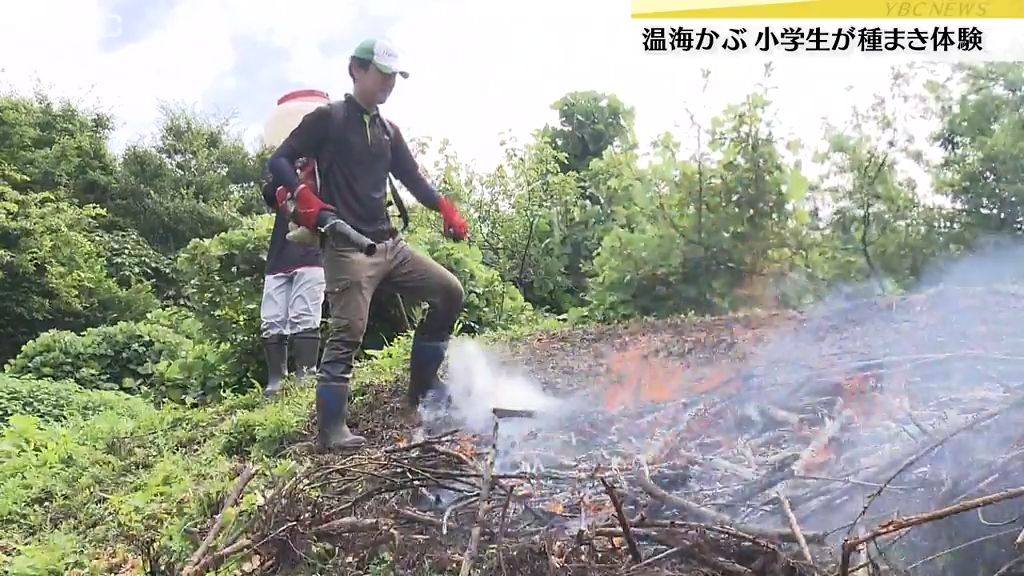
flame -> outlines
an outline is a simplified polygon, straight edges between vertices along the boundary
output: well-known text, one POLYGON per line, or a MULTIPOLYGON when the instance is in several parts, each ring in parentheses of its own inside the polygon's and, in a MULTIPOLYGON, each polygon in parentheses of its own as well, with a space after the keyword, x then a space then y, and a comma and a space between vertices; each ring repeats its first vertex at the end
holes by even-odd
POLYGON ((685 368, 682 362, 657 357, 644 342, 611 354, 608 363, 608 368, 613 380, 605 392, 603 403, 606 410, 611 411, 644 403, 658 403, 718 391, 733 393, 740 391, 741 382, 734 367, 720 366, 713 368, 702 378, 693 378, 689 382, 685 377, 685 368))
POLYGON ((459 435, 459 436, 452 450, 457 453, 470 458, 474 458, 478 452, 477 447, 469 437, 464 435, 459 435))
POLYGON ((683 367, 650 356, 643 346, 636 346, 620 352, 613 353, 607 364, 613 376, 613 382, 604 395, 604 405, 607 410, 614 410, 644 402, 663 402, 678 398, 682 382, 683 367))
POLYGON ((708 375, 686 387, 687 391, 695 395, 704 394, 719 389, 729 393, 734 393, 739 391, 740 385, 740 380, 733 369, 725 366, 713 368, 708 375))
POLYGON ((836 456, 836 454, 830 443, 819 448, 810 450, 806 458, 801 461, 802 467, 804 473, 811 473, 821 469, 836 456))
POLYGON ((885 395, 879 388, 878 374, 869 371, 854 374, 845 379, 839 386, 839 391, 838 395, 850 415, 855 421, 863 423, 877 422, 893 415, 898 409, 902 398, 905 398, 905 390, 902 394, 898 390, 891 390, 885 395))

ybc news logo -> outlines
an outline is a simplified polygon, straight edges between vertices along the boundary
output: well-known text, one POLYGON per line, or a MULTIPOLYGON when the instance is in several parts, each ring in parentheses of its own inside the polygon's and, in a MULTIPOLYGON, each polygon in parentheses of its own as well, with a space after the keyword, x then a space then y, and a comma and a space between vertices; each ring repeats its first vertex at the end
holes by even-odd
POLYGON ((1024 0, 824 0, 631 0, 631 16, 635 19, 875 19, 905 18, 910 19, 1009 19, 1024 18, 1024 0))

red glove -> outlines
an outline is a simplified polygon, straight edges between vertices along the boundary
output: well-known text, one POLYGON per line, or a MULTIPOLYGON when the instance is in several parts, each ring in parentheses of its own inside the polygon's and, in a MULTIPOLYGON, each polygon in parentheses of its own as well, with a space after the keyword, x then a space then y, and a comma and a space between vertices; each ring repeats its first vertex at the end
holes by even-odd
MULTIPOLYGON (((332 210, 331 206, 325 203, 315 195, 308 185, 300 184, 295 193, 295 204, 294 209, 290 217, 293 222, 312 230, 317 230, 317 219, 321 210, 332 210)), ((287 189, 282 186, 276 191, 278 206, 285 207, 285 200, 287 196, 287 189)))
POLYGON ((453 203, 447 198, 441 197, 439 201, 439 210, 443 219, 443 233, 448 237, 458 240, 462 240, 466 239, 468 233, 467 228, 467 224, 453 203))

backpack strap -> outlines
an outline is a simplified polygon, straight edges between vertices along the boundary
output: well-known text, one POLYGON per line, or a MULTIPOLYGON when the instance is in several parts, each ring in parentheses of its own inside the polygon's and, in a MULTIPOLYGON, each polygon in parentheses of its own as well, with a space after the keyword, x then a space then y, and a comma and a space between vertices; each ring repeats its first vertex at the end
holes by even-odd
MULTIPOLYGON (((405 232, 409 225, 410 220, 407 209, 395 185, 390 172, 387 177, 389 187, 393 201, 398 210, 403 223, 402 232, 405 232)), ((392 141, 393 133, 392 126, 390 121, 381 117, 389 143, 392 141)))

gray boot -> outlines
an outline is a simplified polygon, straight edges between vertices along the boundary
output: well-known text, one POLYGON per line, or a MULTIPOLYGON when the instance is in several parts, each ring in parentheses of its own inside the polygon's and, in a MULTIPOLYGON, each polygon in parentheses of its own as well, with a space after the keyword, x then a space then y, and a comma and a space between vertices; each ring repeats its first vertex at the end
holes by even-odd
POLYGON ((316 406, 318 433, 317 441, 320 449, 325 451, 353 449, 360 447, 365 443, 365 438, 354 434, 349 429, 346 421, 348 408, 349 388, 348 384, 318 384, 316 390, 316 406))
POLYGON ((318 329, 315 329, 297 333, 292 335, 292 339, 291 346, 295 360, 296 378, 300 380, 308 375, 316 373, 319 355, 320 341, 320 333, 318 329))
POLYGON ((263 344, 268 374, 266 386, 264 390, 264 395, 271 396, 280 391, 282 386, 282 379, 287 372, 287 337, 284 335, 274 335, 263 339, 263 344))

